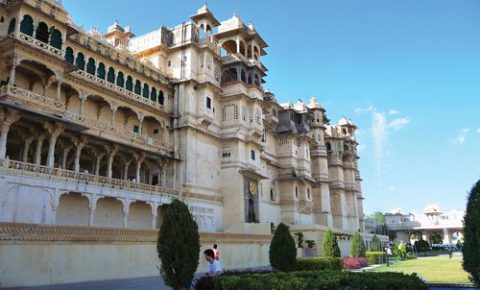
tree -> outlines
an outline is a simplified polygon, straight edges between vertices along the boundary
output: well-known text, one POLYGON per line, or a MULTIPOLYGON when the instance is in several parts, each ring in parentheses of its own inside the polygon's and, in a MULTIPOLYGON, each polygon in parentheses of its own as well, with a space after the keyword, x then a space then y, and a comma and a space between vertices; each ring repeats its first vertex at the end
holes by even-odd
POLYGON ((370 218, 374 220, 375 223, 380 224, 385 224, 386 222, 385 216, 382 212, 378 212, 378 211, 369 215, 370 218))
POLYGON ((376 234, 373 235, 372 240, 370 246, 372 251, 380 251, 382 250, 381 243, 380 239, 378 238, 376 234))
POLYGON ((365 257, 365 254, 366 250, 365 245, 361 236, 359 232, 355 233, 351 242, 350 249, 350 256, 353 257, 365 257))
POLYGON ((435 232, 430 235, 430 242, 433 244, 442 244, 443 242, 443 240, 441 234, 437 232, 435 232))
POLYGON ((286 272, 294 269, 296 262, 296 249, 295 242, 287 226, 281 222, 276 229, 270 245, 269 254, 270 263, 272 267, 284 272, 286 272))
POLYGON ((462 248, 463 258, 463 267, 470 275, 471 281, 478 287, 480 287, 480 211, 480 179, 473 187, 470 192, 468 199, 466 213, 464 217, 464 243, 462 248))
POLYGON ((340 257, 341 253, 338 245, 337 240, 333 232, 329 229, 325 232, 325 233, 322 246, 323 246, 323 253, 325 257, 340 257))
POLYGON ((415 241, 414 246, 417 252, 425 252, 429 250, 430 246, 428 242, 422 239, 418 239, 420 240, 415 241))
POLYGON ((182 202, 176 199, 167 207, 159 233, 157 244, 157 250, 158 256, 161 261, 161 267, 160 271, 165 283, 175 289, 182 289, 187 287, 191 282, 198 266, 200 247, 198 227, 191 214, 187 206, 182 202))

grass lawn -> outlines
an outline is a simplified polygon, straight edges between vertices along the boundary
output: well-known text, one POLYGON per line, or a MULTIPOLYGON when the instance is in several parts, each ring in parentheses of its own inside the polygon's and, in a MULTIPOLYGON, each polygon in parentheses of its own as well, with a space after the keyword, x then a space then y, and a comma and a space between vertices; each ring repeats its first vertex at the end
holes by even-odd
POLYGON ((450 260, 447 255, 444 255, 432 257, 420 257, 416 259, 397 262, 389 267, 385 266, 378 267, 370 271, 378 272, 393 272, 416 273, 428 282, 461 283, 470 283, 467 272, 464 271, 462 267, 462 257, 461 253, 455 253, 452 259, 450 260))

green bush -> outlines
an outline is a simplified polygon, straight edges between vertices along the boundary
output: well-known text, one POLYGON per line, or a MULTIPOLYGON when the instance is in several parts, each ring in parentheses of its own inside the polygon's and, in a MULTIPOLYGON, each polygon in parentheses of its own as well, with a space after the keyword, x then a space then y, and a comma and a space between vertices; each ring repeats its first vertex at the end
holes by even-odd
POLYGON ((181 289, 187 287, 191 282, 198 265, 200 248, 198 228, 187 206, 182 202, 175 199, 171 203, 167 208, 159 233, 157 244, 157 252, 161 262, 161 268, 160 270, 166 284, 170 286, 174 289, 181 289))
POLYGON ((385 262, 386 260, 386 256, 385 252, 379 251, 369 251, 371 252, 366 252, 366 256, 368 264, 381 264, 385 262))
POLYGON ((230 276, 219 276, 214 278, 215 284, 214 290, 294 290, 347 289, 358 289, 381 290, 387 289, 392 290, 409 290, 413 289, 420 290, 426 290, 428 286, 415 274, 408 274, 388 272, 381 273, 369 272, 363 272, 359 273, 336 271, 304 271, 300 272, 279 273, 252 275, 230 276))
POLYGON ((427 252, 430 248, 430 246, 428 242, 422 239, 415 241, 414 246, 417 252, 427 252))
POLYGON ((470 275, 471 281, 480 289, 480 212, 480 179, 473 187, 470 192, 468 199, 466 213, 464 219, 464 243, 462 248, 463 258, 463 267, 470 275))
POLYGON ((375 233, 370 244, 371 250, 372 251, 381 251, 382 249, 381 242, 379 238, 378 238, 376 234, 375 233))
POLYGON ((331 257, 318 257, 314 258, 301 258, 297 259, 297 263, 294 271, 308 271, 329 270, 342 270, 343 266, 343 261, 341 258, 331 257))
POLYGON ((324 237, 322 247, 323 245, 323 255, 326 257, 340 257, 341 255, 339 247, 335 236, 333 232, 329 229, 325 233, 324 237))
POLYGON ((295 242, 289 230, 288 226, 282 223, 280 223, 277 228, 271 242, 269 254, 270 263, 272 267, 281 271, 290 271, 294 269, 296 261, 296 251, 295 242))
POLYGON ((356 232, 354 235, 350 245, 350 257, 365 257, 366 248, 360 233, 356 232))

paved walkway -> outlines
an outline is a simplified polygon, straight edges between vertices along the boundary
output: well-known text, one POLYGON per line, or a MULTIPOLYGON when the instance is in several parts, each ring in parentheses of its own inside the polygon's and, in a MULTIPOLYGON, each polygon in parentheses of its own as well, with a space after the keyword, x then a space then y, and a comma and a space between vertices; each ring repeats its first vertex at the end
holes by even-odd
POLYGON ((21 289, 38 290, 58 290, 62 289, 87 290, 135 290, 139 289, 146 290, 168 290, 173 289, 165 285, 163 280, 159 275, 154 277, 137 278, 127 279, 113 280, 109 280, 94 282, 87 282, 67 284, 42 286, 30 287, 2 288, 0 289, 13 289, 17 290, 21 289))

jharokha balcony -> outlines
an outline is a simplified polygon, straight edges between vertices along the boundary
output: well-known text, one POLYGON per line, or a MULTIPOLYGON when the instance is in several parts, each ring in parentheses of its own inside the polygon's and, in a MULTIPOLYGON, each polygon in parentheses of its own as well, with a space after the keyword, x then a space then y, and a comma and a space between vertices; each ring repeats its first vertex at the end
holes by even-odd
POLYGON ((123 127, 114 125, 87 116, 83 114, 73 112, 66 110, 65 105, 62 101, 53 99, 15 86, 5 85, 0 88, 0 100, 8 102, 15 105, 20 105, 25 108, 35 109, 35 111, 41 110, 45 113, 49 113, 56 118, 60 117, 63 120, 74 123, 87 128, 87 132, 93 135, 101 135, 110 134, 112 137, 117 138, 127 144, 154 151, 172 152, 174 149, 166 140, 146 134, 142 134, 127 130, 123 127))

